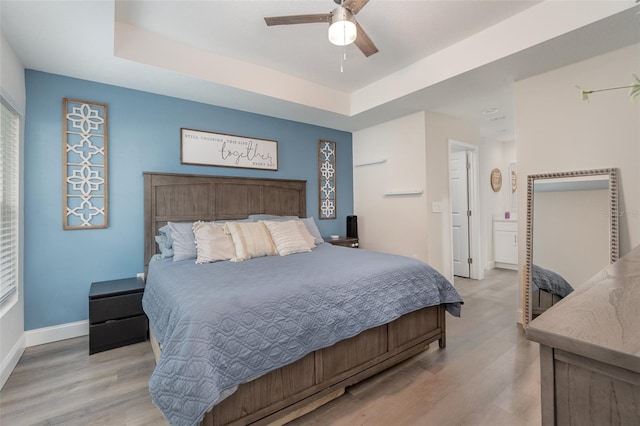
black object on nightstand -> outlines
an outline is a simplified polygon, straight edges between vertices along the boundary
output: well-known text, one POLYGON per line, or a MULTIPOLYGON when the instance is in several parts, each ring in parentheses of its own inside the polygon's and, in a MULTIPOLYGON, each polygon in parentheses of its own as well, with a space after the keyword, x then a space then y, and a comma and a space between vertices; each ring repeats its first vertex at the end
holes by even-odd
POLYGON ((359 242, 358 238, 346 237, 341 236, 337 238, 325 237, 324 241, 333 245, 337 245, 346 247, 355 248, 359 248, 359 242))
POLYGON ((142 298, 145 284, 141 278, 132 277, 124 279, 91 283, 89 297, 89 349, 90 355, 99 352, 139 342, 145 341, 147 337, 147 331, 148 325, 147 318, 142 308, 142 298))

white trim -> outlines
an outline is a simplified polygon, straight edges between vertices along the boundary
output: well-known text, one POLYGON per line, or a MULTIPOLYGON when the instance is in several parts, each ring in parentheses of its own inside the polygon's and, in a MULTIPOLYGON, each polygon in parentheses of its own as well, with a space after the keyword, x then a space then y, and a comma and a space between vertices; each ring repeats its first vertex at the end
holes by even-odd
POLYGON ((0 367, 0 390, 1 390, 16 366, 20 359, 25 349, 25 337, 24 332, 17 341, 0 367))
POLYGON ((412 195, 420 195, 423 193, 423 189, 414 189, 410 190, 392 191, 388 191, 383 194, 386 196, 391 196, 412 195))
POLYGON ((496 265, 495 261, 489 261, 487 267, 486 271, 487 270, 495 269, 496 265))
POLYGON ((13 110, 19 115, 21 119, 24 118, 25 114, 24 108, 21 108, 18 103, 13 98, 4 88, 0 87, 0 97, 4 99, 13 110))
POLYGON ((387 159, 385 157, 384 159, 374 160, 358 163, 354 164, 353 167, 359 167, 371 165, 386 163, 387 159))
POLYGON ((518 265, 516 264, 505 263, 499 262, 495 262, 495 268, 507 269, 512 270, 518 270, 518 265))
POLYGON ((89 334, 89 324, 88 320, 74 322, 31 330, 25 332, 26 338, 26 347, 29 347, 43 344, 82 336, 89 334))

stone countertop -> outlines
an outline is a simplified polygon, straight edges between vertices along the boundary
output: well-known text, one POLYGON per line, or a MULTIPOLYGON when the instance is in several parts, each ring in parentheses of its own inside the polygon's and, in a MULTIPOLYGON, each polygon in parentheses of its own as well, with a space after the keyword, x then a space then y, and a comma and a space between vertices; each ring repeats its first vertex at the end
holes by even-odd
POLYGON ((545 345, 581 355, 640 373, 640 245, 625 256, 597 274, 569 295, 530 323, 526 330, 527 338, 545 345))

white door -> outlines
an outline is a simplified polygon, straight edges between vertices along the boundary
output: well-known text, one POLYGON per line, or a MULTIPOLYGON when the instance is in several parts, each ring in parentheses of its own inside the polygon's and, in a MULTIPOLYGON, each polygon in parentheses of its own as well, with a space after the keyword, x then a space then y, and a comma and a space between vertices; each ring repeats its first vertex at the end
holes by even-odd
POLYGON ((467 167, 468 162, 466 151, 450 152, 450 187, 452 214, 452 235, 454 275, 468 278, 470 277, 469 250, 468 182, 467 167))

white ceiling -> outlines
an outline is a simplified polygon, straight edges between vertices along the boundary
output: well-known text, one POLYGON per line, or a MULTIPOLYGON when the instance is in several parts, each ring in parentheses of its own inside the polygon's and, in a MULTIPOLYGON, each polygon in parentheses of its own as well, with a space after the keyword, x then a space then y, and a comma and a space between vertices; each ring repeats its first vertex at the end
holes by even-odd
POLYGON ((393 1, 371 0, 357 16, 358 21, 381 51, 366 59, 353 44, 345 48, 344 72, 340 72, 342 48, 331 45, 327 38, 327 23, 267 27, 262 17, 330 12, 336 5, 330 0, 288 1, 0 1, 0 29, 26 68, 106 83, 329 127, 353 131, 424 109, 464 118, 480 128, 487 140, 514 140, 513 81, 640 41, 640 29, 634 0, 498 1, 393 1), (481 112, 490 106, 500 111, 489 115, 481 112))

